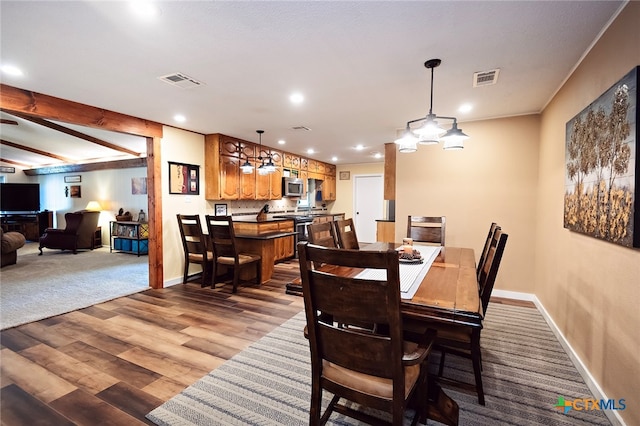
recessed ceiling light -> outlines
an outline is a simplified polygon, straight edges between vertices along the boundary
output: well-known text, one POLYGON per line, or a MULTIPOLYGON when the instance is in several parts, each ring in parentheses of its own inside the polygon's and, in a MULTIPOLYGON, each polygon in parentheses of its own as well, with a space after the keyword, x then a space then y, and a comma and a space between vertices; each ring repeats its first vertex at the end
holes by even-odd
POLYGON ((375 158, 377 159, 382 158, 382 154, 378 152, 377 151, 374 155, 374 159, 375 158))
POLYGON ((146 0, 131 0, 131 6, 135 13, 140 16, 144 18, 152 18, 160 15, 160 10, 158 6, 154 2, 146 0))
POLYGON ((339 160, 338 159, 336 156, 334 156, 330 159, 335 162, 339 160))
POLYGON ((186 117, 182 115, 178 114, 177 114, 173 117, 175 121, 182 123, 186 121, 186 117))
POLYGON ((289 98, 292 103, 295 104, 300 104, 304 101, 304 97, 301 93, 297 92, 292 94, 291 94, 289 98))
POLYGON ((464 103, 466 104, 461 105, 458 110, 461 113, 465 113, 470 112, 473 108, 472 104, 468 103, 464 103))
POLYGON ((282 139, 280 139, 279 141, 278 139, 278 144, 282 145, 286 144, 286 141, 282 139))
POLYGON ((23 74, 22 70, 15 66, 11 65, 4 65, 0 67, 0 68, 3 72, 9 75, 16 76, 22 76, 23 74))
POLYGON ((359 151, 364 149, 364 146, 361 144, 358 145, 354 148, 359 151))
POLYGON ((314 152, 314 149, 310 148, 307 150, 307 154, 314 154, 315 150, 314 152))

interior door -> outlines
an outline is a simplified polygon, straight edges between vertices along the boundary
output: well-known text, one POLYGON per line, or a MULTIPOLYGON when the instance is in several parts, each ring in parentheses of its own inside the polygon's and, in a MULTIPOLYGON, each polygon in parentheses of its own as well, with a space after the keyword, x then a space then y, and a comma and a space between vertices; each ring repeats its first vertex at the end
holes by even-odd
POLYGON ((383 209, 384 183, 382 174, 377 174, 373 175, 354 175, 354 221, 357 235, 359 242, 376 242, 376 220, 383 218, 383 209))

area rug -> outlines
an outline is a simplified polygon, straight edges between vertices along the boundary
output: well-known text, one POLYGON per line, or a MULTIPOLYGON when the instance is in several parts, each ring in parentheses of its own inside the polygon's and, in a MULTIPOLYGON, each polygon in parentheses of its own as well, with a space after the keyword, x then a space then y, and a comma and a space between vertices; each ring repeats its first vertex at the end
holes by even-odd
MULTIPOLYGON (((479 406, 476 395, 444 387, 445 392, 460 405, 460 425, 609 425, 609 420, 599 411, 570 411, 566 414, 556 407, 559 396, 567 399, 592 397, 587 387, 537 309, 490 304, 482 336, 483 356, 483 379, 487 406, 479 406)), ((147 415, 148 420, 160 425, 307 425, 310 396, 310 357, 308 344, 302 333, 305 320, 303 311, 147 415)), ((474 383, 470 361, 449 355, 446 361, 445 375, 474 383)), ((328 423, 334 425, 359 425, 357 421, 334 413, 328 423)), ((433 355, 432 361, 434 369, 438 361, 438 355, 433 355)), ((427 424, 439 424, 429 420, 427 424)))
POLYGON ((72 311, 148 289, 148 258, 122 253, 110 253, 109 248, 104 247, 90 251, 82 251, 75 255, 67 251, 51 250, 45 249, 43 256, 38 256, 37 243, 30 243, 19 250, 17 264, 4 267, 0 271, 0 324, 2 329, 8 328, 72 311))

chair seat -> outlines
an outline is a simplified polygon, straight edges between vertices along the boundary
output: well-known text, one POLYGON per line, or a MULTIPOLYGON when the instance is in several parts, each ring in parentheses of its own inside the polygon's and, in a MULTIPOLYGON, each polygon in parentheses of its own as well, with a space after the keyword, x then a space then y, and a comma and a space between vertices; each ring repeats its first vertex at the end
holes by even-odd
MULTIPOLYGON (((190 261, 198 262, 202 262, 203 258, 203 255, 198 253, 189 253, 189 257, 188 255, 190 261)), ((207 261, 211 261, 214 259, 214 255, 212 251, 207 251, 207 261)))
MULTIPOLYGON (((240 265, 250 263, 261 259, 261 256, 252 254, 238 254, 238 260, 240 265)), ((232 257, 227 257, 221 256, 217 258, 218 263, 228 265, 234 265, 236 260, 232 257)))
MULTIPOLYGON (((387 379, 366 374, 354 371, 323 360, 323 376, 328 380, 349 388, 353 388, 366 393, 391 400, 393 397, 392 379, 387 379)), ((405 397, 407 397, 420 375, 420 364, 407 366, 404 368, 405 378, 405 397)), ((405 353, 412 352, 417 350, 418 345, 410 342, 405 342, 405 353)))

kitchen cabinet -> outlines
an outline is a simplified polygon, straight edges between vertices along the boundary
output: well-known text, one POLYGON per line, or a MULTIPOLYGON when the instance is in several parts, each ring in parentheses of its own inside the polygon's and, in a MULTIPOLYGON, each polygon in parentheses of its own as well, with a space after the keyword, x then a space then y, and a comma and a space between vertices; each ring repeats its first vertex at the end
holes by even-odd
POLYGON ((300 163, 300 170, 308 171, 309 161, 309 159, 302 157, 301 156, 300 163))
POLYGON ((286 153, 284 153, 283 163, 283 167, 286 168, 298 170, 300 169, 300 157, 292 154, 286 153))
POLYGON ((335 175, 332 176, 328 175, 324 175, 324 180, 322 186, 322 195, 323 201, 336 201, 336 179, 335 175))

